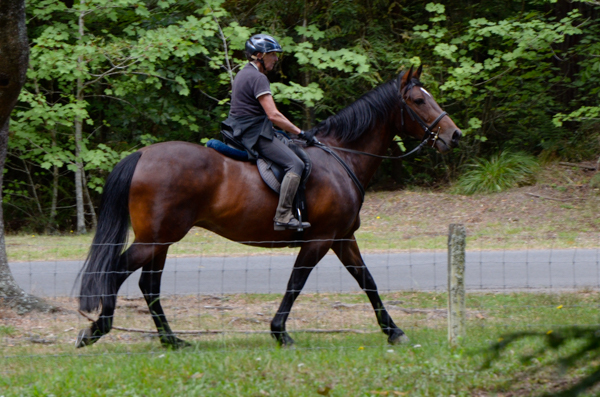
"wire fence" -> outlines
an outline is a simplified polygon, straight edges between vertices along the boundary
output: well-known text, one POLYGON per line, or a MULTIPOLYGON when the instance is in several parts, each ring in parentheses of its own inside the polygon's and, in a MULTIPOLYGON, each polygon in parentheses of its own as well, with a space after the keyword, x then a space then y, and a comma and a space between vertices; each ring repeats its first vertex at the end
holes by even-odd
MULTIPOLYGON (((467 293, 467 330, 489 326, 549 328, 567 325, 598 323, 593 314, 600 304, 595 293, 600 287, 600 234, 590 234, 542 236, 521 234, 506 236, 467 236, 465 288, 467 293)), ((206 242, 180 242, 171 247, 162 277, 161 302, 173 330, 187 339, 225 342, 232 337, 269 334, 271 320, 276 312, 286 288, 299 248, 276 250, 257 249, 222 240, 206 242)), ((77 311, 75 280, 82 266, 86 247, 63 244, 44 246, 31 243, 9 248, 19 252, 19 261, 9 261, 13 277, 26 292, 48 299, 58 309, 51 313, 34 313, 21 317, 8 309, 0 310, 0 335, 3 357, 24 354, 48 354, 73 343, 79 330, 88 326, 95 314, 84 316, 77 311)), ((365 262, 376 282, 384 303, 394 321, 409 334, 412 329, 444 329, 447 325, 448 253, 447 234, 398 239, 357 239, 365 262)), ((292 333, 368 334, 381 332, 372 308, 363 291, 334 254, 327 254, 312 272, 288 319, 287 328, 292 333)), ((113 331, 101 339, 103 343, 134 344, 155 338, 155 329, 146 303, 138 287, 139 271, 129 277, 120 289, 113 331)))

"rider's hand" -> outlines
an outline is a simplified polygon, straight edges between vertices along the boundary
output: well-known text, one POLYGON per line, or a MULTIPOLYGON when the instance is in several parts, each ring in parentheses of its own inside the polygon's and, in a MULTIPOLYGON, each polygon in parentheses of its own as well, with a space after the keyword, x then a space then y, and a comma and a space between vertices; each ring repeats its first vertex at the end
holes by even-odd
POLYGON ((306 133, 306 132, 302 130, 298 135, 299 138, 304 140, 306 141, 308 145, 313 145, 319 143, 320 143, 314 136, 314 132, 310 133, 312 132, 306 133))

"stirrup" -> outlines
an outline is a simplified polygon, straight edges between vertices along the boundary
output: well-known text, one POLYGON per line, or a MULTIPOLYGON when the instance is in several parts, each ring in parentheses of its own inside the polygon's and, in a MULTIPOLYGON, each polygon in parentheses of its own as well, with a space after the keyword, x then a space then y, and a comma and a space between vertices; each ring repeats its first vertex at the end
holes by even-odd
POLYGON ((305 228, 309 228, 311 226, 309 222, 299 222, 296 218, 292 218, 288 223, 278 222, 279 221, 274 221, 274 230, 277 231, 281 231, 289 229, 294 229, 298 231, 303 231, 305 228))

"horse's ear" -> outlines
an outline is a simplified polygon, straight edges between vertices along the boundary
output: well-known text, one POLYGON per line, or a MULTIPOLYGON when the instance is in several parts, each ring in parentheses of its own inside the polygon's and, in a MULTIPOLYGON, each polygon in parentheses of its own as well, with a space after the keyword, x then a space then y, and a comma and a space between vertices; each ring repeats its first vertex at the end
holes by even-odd
POLYGON ((420 78, 422 71, 423 67, 424 66, 420 65, 416 72, 413 76, 413 78, 417 78, 415 79, 420 80, 420 78))
POLYGON ((406 86, 411 79, 413 77, 411 77, 413 69, 413 68, 412 64, 408 72, 405 72, 403 75, 401 74, 398 79, 399 81, 399 87, 398 85, 399 91, 403 90, 401 89, 406 86))

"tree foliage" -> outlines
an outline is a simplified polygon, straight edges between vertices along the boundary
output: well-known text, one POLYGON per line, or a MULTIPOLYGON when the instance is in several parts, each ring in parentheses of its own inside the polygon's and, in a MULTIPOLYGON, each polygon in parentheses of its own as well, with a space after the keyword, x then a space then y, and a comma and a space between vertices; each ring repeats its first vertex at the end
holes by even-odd
POLYGON ((351 0, 288 1, 206 0, 33 0, 28 3, 28 26, 31 45, 31 63, 25 88, 12 120, 7 178, 7 224, 14 229, 22 227, 49 230, 67 230, 73 226, 75 190, 72 174, 81 162, 91 204, 96 204, 106 175, 120 158, 143 145, 166 140, 182 140, 200 143, 218 135, 219 122, 227 116, 232 77, 246 61, 243 52, 244 41, 253 33, 268 33, 278 38, 286 51, 270 78, 275 99, 285 114, 304 129, 342 109, 368 91, 412 65, 424 64, 423 82, 466 134, 463 145, 443 161, 434 153, 402 163, 384 163, 383 173, 434 182, 455 177, 466 163, 477 157, 485 157, 507 148, 549 158, 580 159, 594 155, 599 147, 600 43, 599 5, 587 1, 545 0, 462 2, 448 1, 425 3, 381 0, 366 2, 351 0), (83 122, 80 152, 76 151, 75 121, 83 122))

